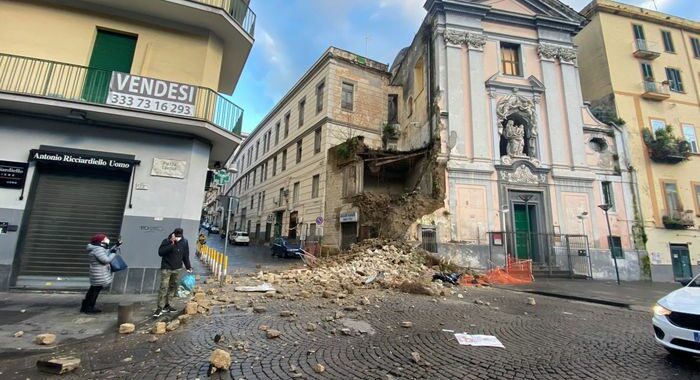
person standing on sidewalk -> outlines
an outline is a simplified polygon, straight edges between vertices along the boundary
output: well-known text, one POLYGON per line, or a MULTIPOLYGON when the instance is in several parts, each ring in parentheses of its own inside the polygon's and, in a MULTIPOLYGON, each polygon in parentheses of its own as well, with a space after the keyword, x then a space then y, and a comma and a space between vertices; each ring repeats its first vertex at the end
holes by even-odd
POLYGON ((176 228, 159 246, 158 253, 161 258, 161 274, 157 308, 153 315, 154 318, 158 318, 164 313, 176 311, 169 303, 175 296, 177 289, 180 272, 184 263, 185 268, 191 273, 192 269, 189 258, 189 247, 188 242, 183 236, 183 228, 176 228))
POLYGON ((121 241, 111 248, 109 247, 110 241, 105 234, 97 234, 92 237, 90 242, 87 246, 87 252, 89 256, 89 273, 90 287, 82 303, 80 311, 88 314, 101 313, 100 309, 95 308, 96 301, 102 288, 111 284, 113 277, 110 264, 117 254, 121 241))

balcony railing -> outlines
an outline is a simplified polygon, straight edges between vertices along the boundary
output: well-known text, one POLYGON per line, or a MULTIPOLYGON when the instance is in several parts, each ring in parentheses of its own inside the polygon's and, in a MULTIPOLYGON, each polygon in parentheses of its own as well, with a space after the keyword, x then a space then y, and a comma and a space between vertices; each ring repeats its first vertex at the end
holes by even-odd
POLYGON ((654 59, 660 56, 660 52, 658 48, 656 43, 648 41, 644 39, 634 39, 634 56, 638 58, 647 59, 654 59))
POLYGON ((665 82, 644 81, 642 84, 644 90, 642 96, 644 98, 654 100, 661 100, 669 98, 670 96, 669 84, 665 82))
POLYGON ((249 2, 242 0, 188 0, 190 1, 203 4, 222 9, 232 16, 233 19, 252 37, 254 36, 254 32, 256 19, 256 15, 249 7, 249 2))
MULTIPOLYGON (((97 104, 120 108, 136 109, 132 107, 111 104, 107 104, 110 82, 113 71, 91 68, 70 64, 33 58, 11 55, 0 53, 0 92, 12 93, 93 104, 97 104)), ((186 115, 178 115, 171 112, 161 112, 152 109, 146 110, 135 109, 141 112, 152 112, 168 114, 172 116, 206 121, 226 131, 237 133, 241 132, 243 110, 235 104, 211 89, 197 86, 192 86, 197 88, 191 111, 186 115)))

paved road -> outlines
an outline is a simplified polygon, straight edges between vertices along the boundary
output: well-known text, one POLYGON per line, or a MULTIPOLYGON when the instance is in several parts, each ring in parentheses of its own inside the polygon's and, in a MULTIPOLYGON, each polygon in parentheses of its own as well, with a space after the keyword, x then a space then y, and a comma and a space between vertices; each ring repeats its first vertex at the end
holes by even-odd
MULTIPOLYGON (((262 245, 238 246, 234 246, 229 244, 227 252, 229 257, 229 273, 247 273, 262 270, 281 270, 294 267, 302 266, 301 260, 293 258, 285 259, 274 257, 271 254, 270 248, 262 245)), ((224 239, 212 234, 208 239, 207 244, 211 247, 224 253, 224 239)))
MULTIPOLYGON (((284 299, 267 299, 267 314, 254 314, 249 310, 222 309, 209 316, 198 316, 184 328, 163 337, 156 343, 147 343, 148 335, 110 336, 79 347, 65 348, 61 352, 75 353, 83 357, 83 367, 79 372, 62 378, 101 378, 186 379, 207 378, 208 356, 217 345, 212 339, 215 334, 222 334, 225 340, 218 347, 231 350, 234 361, 229 372, 215 373, 212 379, 288 379, 297 376, 308 379, 613 379, 700 379, 700 360, 675 360, 653 341, 649 313, 535 295, 537 306, 526 305, 527 295, 500 289, 469 289, 463 291, 464 299, 435 300, 427 296, 414 296, 385 291, 361 290, 344 302, 355 304, 360 297, 367 296, 371 304, 356 312, 343 311, 345 319, 324 321, 342 308, 326 299, 310 299, 292 302, 284 299), (506 349, 459 346, 451 333, 442 329, 498 336, 506 349), (338 330, 346 325, 358 327, 357 320, 365 323, 366 334, 350 336, 341 335, 338 330), (283 336, 269 341, 257 327, 263 324, 282 331, 283 336), (244 341, 248 350, 236 350, 227 347, 235 341, 244 341), (299 315, 295 318, 278 317, 280 310, 293 310, 299 315), (311 367, 317 363, 323 364, 327 370, 319 376, 311 367), (307 322, 317 323, 319 327, 313 332, 305 331, 307 322), (421 363, 414 363, 411 359, 411 352, 420 353, 421 363), (413 328, 399 328, 401 321, 413 321, 413 328), (475 304, 477 298, 491 306, 475 304)), ((0 363, 3 379, 38 378, 34 366, 36 358, 28 357, 0 363)), ((242 299, 237 305, 247 305, 242 299)))

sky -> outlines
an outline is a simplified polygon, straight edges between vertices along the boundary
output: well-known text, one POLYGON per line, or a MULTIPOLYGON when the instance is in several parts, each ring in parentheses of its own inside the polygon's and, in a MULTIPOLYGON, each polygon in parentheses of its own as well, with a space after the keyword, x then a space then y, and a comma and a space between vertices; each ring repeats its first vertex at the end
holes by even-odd
MULTIPOLYGON (((251 0, 251 8, 256 14, 255 41, 237 86, 231 98, 237 104, 244 109, 243 132, 251 132, 281 98, 330 45, 341 48, 390 65, 400 49, 410 44, 425 15, 423 7, 424 0, 251 0)), ((617 0, 624 3, 633 4, 671 14, 700 21, 700 0, 654 0, 628 0, 617 0)), ((562 0, 579 12, 591 0, 562 0)))

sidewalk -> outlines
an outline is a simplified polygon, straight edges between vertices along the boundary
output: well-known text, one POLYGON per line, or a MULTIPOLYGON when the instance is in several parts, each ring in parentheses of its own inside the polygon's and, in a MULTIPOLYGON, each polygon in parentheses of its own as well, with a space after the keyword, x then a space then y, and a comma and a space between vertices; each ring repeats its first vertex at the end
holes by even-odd
POLYGON ((614 281, 610 281, 545 278, 546 279, 536 279, 533 283, 525 285, 499 285, 495 287, 515 291, 556 297, 628 308, 641 311, 650 311, 656 301, 672 291, 681 287, 681 284, 667 283, 655 283, 643 281, 635 282, 622 282, 620 286, 614 281))
POLYGON ((40 352, 53 350, 55 346, 104 334, 117 331, 117 309, 119 303, 129 302, 134 303, 132 322, 136 324, 149 319, 154 307, 156 295, 152 294, 143 295, 101 294, 96 305, 104 311, 98 314, 85 314, 78 312, 85 293, 11 292, 0 293, 0 344, 0 358, 40 352), (33 341, 36 335, 43 333, 51 333, 56 335, 56 344, 47 346, 36 345, 33 341), (23 331, 24 335, 20 337, 13 336, 17 331, 23 331))

